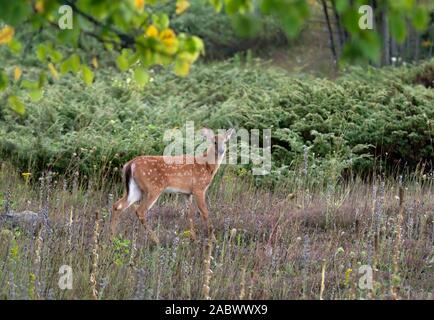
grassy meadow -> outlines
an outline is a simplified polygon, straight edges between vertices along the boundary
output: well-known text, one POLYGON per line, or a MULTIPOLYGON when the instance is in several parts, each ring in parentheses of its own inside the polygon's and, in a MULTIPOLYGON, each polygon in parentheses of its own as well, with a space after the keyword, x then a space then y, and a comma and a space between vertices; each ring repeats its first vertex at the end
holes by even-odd
POLYGON ((2 227, 1 235, 0 298, 6 299, 295 299, 433 299, 434 281, 434 219, 433 176, 419 171, 405 179, 377 177, 368 182, 355 178, 321 188, 311 186, 309 174, 300 169, 299 179, 272 190, 260 188, 224 168, 216 178, 209 193, 210 216, 215 230, 216 242, 209 246, 198 213, 195 219, 196 229, 200 233, 197 241, 191 241, 183 196, 168 195, 159 200, 148 216, 148 222, 158 235, 160 244, 153 243, 131 209, 122 215, 118 236, 112 242, 109 237, 110 206, 121 192, 119 184, 90 177, 47 175, 40 178, 37 184, 27 184, 17 172, 3 162, 0 177, 0 188, 3 194, 10 194, 1 200, 16 211, 48 209, 49 223, 31 232, 23 228, 2 227), (73 289, 59 290, 59 267, 65 264, 73 269, 73 289), (369 290, 359 286, 360 278, 359 267, 369 264, 373 269, 373 289, 369 290))
MULTIPOLYGON (((434 299, 434 177, 433 173, 434 59, 379 68, 371 66, 346 66, 337 71, 324 56, 328 45, 322 32, 315 36, 323 42, 321 50, 316 47, 316 41, 302 40, 288 40, 270 19, 263 21, 266 30, 253 39, 241 41, 226 25, 230 19, 223 14, 210 16, 193 0, 192 12, 175 18, 171 25, 178 32, 189 30, 202 37, 210 53, 192 66, 188 77, 182 78, 159 66, 150 68, 148 84, 143 88, 135 83, 132 68, 122 73, 115 68, 115 54, 85 35, 80 38, 80 48, 60 47, 65 57, 74 52, 88 65, 96 55, 101 67, 93 67, 95 77, 91 86, 86 86, 80 74, 67 73, 57 80, 48 75, 39 100, 18 89, 22 80, 15 80, 7 90, 16 90, 27 108, 21 117, 0 99, 0 299, 393 299, 434 299), (196 128, 272 129, 272 165, 270 175, 251 176, 251 165, 222 165, 208 192, 208 203, 216 240, 208 242, 199 214, 194 215, 198 239, 191 241, 184 196, 163 195, 149 213, 148 223, 160 238, 157 245, 138 220, 132 208, 122 215, 118 235, 111 240, 109 229, 112 204, 122 195, 121 170, 123 164, 138 155, 162 155, 164 131, 185 126, 186 121, 194 121, 196 128), (8 221, 5 213, 32 211, 49 218, 33 228, 8 221), (72 289, 61 290, 59 268, 64 265, 72 267, 72 289), (330 75, 304 71, 316 63, 327 66, 330 75), (267 60, 260 48, 274 56, 284 53, 280 61, 267 60), (366 287, 366 265, 372 270, 372 287, 366 287), (305 61, 302 54, 322 54, 305 61)), ((21 55, 13 55, 4 46, 0 48, 0 66, 11 76, 20 64, 24 78, 37 81, 41 68, 30 44, 44 43, 54 35, 44 30, 29 34, 17 29, 17 37, 26 45, 21 55)))

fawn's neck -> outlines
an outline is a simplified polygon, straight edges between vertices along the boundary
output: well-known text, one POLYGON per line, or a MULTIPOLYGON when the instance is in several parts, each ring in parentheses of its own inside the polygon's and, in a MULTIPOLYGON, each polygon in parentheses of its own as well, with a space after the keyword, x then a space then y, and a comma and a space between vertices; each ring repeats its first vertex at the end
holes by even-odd
POLYGON ((220 166, 225 154, 219 155, 217 151, 215 150, 214 146, 210 146, 207 150, 207 151, 204 152, 199 160, 202 161, 199 163, 203 163, 206 164, 209 169, 214 175, 220 166))

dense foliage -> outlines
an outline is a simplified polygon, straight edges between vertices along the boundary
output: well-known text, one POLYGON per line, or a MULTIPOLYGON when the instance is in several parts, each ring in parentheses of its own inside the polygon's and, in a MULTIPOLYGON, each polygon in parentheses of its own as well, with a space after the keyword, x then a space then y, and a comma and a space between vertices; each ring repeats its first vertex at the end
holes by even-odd
MULTIPOLYGON (((289 38, 296 37, 310 17, 312 9, 319 4, 314 1, 301 0, 293 1, 271 0, 213 0, 196 2, 195 23, 191 23, 192 17, 178 23, 178 34, 171 25, 172 18, 184 13, 192 5, 188 0, 164 1, 156 0, 146 1, 142 0, 116 1, 108 5, 106 1, 83 0, 60 1, 56 0, 10 1, 0 0, 0 45, 17 54, 29 49, 38 59, 38 80, 29 79, 22 72, 22 66, 18 65, 12 77, 0 63, 0 99, 4 97, 7 105, 19 114, 25 113, 25 104, 17 92, 27 92, 35 102, 41 97, 41 91, 47 79, 47 73, 54 80, 67 73, 79 75, 84 83, 91 85, 95 79, 94 70, 99 64, 96 54, 91 61, 83 61, 77 54, 78 48, 87 49, 83 42, 83 37, 93 37, 107 49, 116 52, 116 65, 121 72, 134 68, 134 81, 143 88, 149 81, 148 69, 156 65, 167 67, 179 76, 187 76, 191 66, 205 50, 203 40, 193 33, 204 34, 208 39, 216 37, 212 34, 222 28, 231 28, 227 22, 218 27, 209 21, 213 21, 211 12, 206 10, 201 13, 197 6, 212 7, 216 13, 223 12, 229 17, 238 33, 247 36, 274 33, 272 37, 267 35, 265 39, 279 37, 282 29, 289 38), (17 32, 25 27, 33 36, 49 29, 53 36, 44 42, 32 41, 25 43, 16 37, 17 32), (262 23, 266 20, 274 22, 274 28, 269 29, 271 23, 262 23), (25 78, 23 82, 10 81, 21 77, 25 78)), ((390 35, 399 44, 406 39, 408 20, 418 32, 426 31, 430 21, 431 5, 414 1, 373 1, 370 15, 363 14, 364 0, 355 1, 343 0, 327 3, 323 0, 323 7, 332 6, 339 25, 339 34, 345 34, 340 39, 342 61, 362 60, 378 62, 382 53, 381 46, 383 42, 388 49, 390 35), (362 20, 373 20, 373 6, 376 10, 375 15, 383 15, 382 29, 387 31, 380 36, 378 28, 363 26, 362 20)), ((326 13, 333 55, 337 59, 329 17, 326 13)))
POLYGON ((162 154, 165 145, 162 138, 165 130, 184 126, 187 120, 195 121, 196 130, 203 126, 214 128, 272 128, 273 179, 286 174, 293 166, 303 160, 303 153, 307 152, 310 166, 317 172, 327 170, 336 165, 338 174, 345 168, 369 169, 378 157, 393 165, 397 160, 402 164, 416 165, 420 160, 429 160, 433 151, 434 94, 431 89, 412 83, 417 74, 432 66, 432 61, 419 66, 378 69, 353 69, 334 81, 311 77, 296 77, 255 62, 230 61, 205 65, 197 65, 189 78, 179 78, 165 71, 154 72, 149 86, 142 90, 131 79, 133 73, 120 75, 114 70, 107 69, 97 78, 93 87, 86 87, 77 77, 70 75, 46 87, 43 99, 38 102, 28 101, 30 107, 24 117, 19 117, 10 110, 3 110, 0 120, 0 154, 23 168, 41 169, 48 165, 55 170, 64 171, 72 164, 87 173, 104 168, 113 168, 139 154, 162 154))
POLYGON ((172 28, 178 33, 182 32, 195 34, 201 38, 205 45, 205 59, 218 59, 232 56, 236 53, 250 49, 259 50, 261 49, 266 50, 272 47, 287 45, 288 40, 284 32, 279 26, 277 22, 270 18, 262 18, 257 20, 255 24, 257 30, 253 33, 245 35, 239 32, 236 21, 223 13, 216 13, 211 6, 204 6, 202 0, 192 0, 190 8, 181 15, 173 16, 171 23, 172 28))

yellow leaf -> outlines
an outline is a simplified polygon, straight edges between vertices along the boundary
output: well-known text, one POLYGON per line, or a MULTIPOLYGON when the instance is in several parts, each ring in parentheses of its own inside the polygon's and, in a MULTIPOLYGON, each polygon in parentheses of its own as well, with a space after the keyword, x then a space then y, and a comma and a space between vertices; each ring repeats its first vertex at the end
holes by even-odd
POLYGON ((176 14, 178 14, 178 15, 184 12, 190 5, 189 1, 187 0, 178 0, 176 4, 176 14))
POLYGON ((183 60, 177 60, 175 63, 174 67, 174 71, 176 75, 181 76, 183 77, 188 75, 190 69, 190 65, 187 61, 183 60))
POLYGON ((19 80, 22 74, 22 70, 18 67, 15 67, 14 72, 14 80, 17 81, 19 80))
POLYGON ((7 25, 1 29, 0 32, 0 44, 7 44, 13 39, 14 33, 14 28, 11 27, 7 25))
POLYGON ((176 36, 173 30, 169 28, 164 30, 160 33, 160 40, 168 47, 172 47, 174 44, 176 40, 176 36))
POLYGON ((42 0, 37 0, 34 7, 35 7, 36 12, 40 13, 44 12, 45 6, 44 1, 42 0))
POLYGON ((96 69, 98 68, 99 64, 98 65, 98 60, 96 56, 93 57, 91 63, 92 61, 92 66, 96 69))
POLYGON ((48 65, 49 70, 52 76, 56 81, 59 77, 58 73, 54 65, 50 62, 48 65))
POLYGON ((159 33, 157 28, 153 25, 150 25, 147 29, 145 33, 147 35, 145 36, 152 37, 158 37, 158 33, 159 33))
POLYGON ((145 9, 144 8, 145 2, 145 0, 135 0, 134 3, 134 4, 136 8, 136 9, 141 10, 145 9))

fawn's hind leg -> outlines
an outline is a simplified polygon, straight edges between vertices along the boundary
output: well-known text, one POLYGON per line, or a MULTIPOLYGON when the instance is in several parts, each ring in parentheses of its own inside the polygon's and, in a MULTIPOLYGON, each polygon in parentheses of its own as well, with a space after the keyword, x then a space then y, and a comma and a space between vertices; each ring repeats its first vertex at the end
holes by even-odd
POLYGON ((150 234, 151 238, 155 243, 159 243, 158 237, 157 236, 153 230, 147 225, 146 219, 146 215, 155 203, 159 197, 162 191, 163 190, 154 190, 146 193, 146 195, 142 200, 140 204, 136 210, 136 214, 139 220, 146 229, 150 234))

